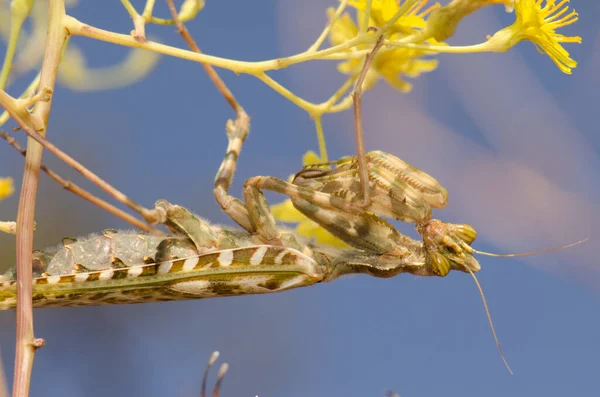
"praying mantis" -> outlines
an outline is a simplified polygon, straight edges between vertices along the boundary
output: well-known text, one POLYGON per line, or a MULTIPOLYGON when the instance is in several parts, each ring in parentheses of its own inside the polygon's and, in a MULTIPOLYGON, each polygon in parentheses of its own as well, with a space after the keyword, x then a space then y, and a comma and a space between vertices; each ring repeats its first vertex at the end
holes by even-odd
MULTIPOLYGON (((331 280, 348 273, 364 273, 379 277, 389 277, 406 272, 423 276, 432 276, 436 274, 421 243, 400 234, 386 222, 370 214, 362 213, 351 216, 357 226, 367 222, 373 230, 387 233, 386 237, 394 248, 385 254, 370 250, 336 250, 307 242, 293 232, 277 228, 259 189, 249 193, 252 179, 245 189, 246 204, 228 194, 228 188, 237 163, 231 158, 238 158, 246 132, 230 121, 227 125, 229 141, 228 152, 216 176, 215 196, 227 213, 247 230, 239 231, 212 225, 181 207, 159 199, 153 213, 175 234, 171 236, 138 235, 106 230, 103 235, 84 240, 65 239, 59 250, 38 252, 35 256, 35 265, 39 277, 34 280, 34 305, 38 307, 110 304, 188 299, 276 292, 331 280), (255 196, 259 202, 252 201, 255 196)), ((0 308, 12 308, 15 303, 15 287, 13 281, 4 281, 0 288, 0 308)), ((452 269, 466 271, 479 271, 479 265, 471 255, 452 261, 452 269)))
MULTIPOLYGON (((230 195, 228 191, 248 131, 238 123, 228 121, 226 129, 229 142, 227 152, 215 178, 215 197, 225 212, 245 230, 238 230, 212 225, 181 207, 159 199, 154 210, 140 209, 140 213, 168 226, 173 236, 130 234, 109 230, 98 236, 82 240, 66 239, 58 250, 36 252, 34 266, 38 277, 33 280, 33 299, 35 307, 71 306, 136 303, 272 293, 334 280, 345 274, 368 274, 375 277, 392 277, 401 273, 409 273, 420 276, 443 276, 452 270, 474 273, 481 269, 473 254, 479 252, 470 247, 476 236, 475 229, 468 225, 454 225, 431 219, 432 208, 444 207, 448 192, 431 176, 382 151, 367 154, 371 175, 372 213, 354 205, 360 197, 356 158, 341 158, 332 171, 323 164, 306 167, 299 172, 291 183, 272 177, 251 177, 244 185, 244 202, 230 195), (288 195, 298 209, 355 248, 338 250, 308 242, 291 231, 277 227, 261 189, 268 189, 288 195), (422 243, 402 235, 378 214, 416 223, 423 238, 422 243)), ((16 284, 7 275, 0 285, 0 310, 16 306, 16 284)), ((55 154, 65 154, 35 133, 34 138, 55 154)), ((116 196, 133 208, 139 208, 128 197, 116 196)))
MULTIPOLYGON (((334 280, 345 274, 367 274, 377 277, 391 277, 403 273, 425 276, 446 276, 452 269, 473 274, 481 268, 473 254, 481 252, 471 248, 477 234, 471 225, 446 223, 432 218, 432 209, 445 207, 449 194, 433 177, 390 154, 377 151, 303 168, 290 183, 267 175, 250 178, 244 185, 244 202, 232 196, 228 192, 248 130, 240 123, 229 121, 226 127, 229 143, 226 155, 216 175, 214 194, 220 206, 244 230, 238 230, 212 225, 182 207, 160 200, 154 209, 145 209, 119 192, 114 196, 138 212, 149 222, 165 224, 174 235, 143 235, 107 230, 102 235, 80 240, 64 239, 62 248, 38 252, 34 256, 35 275, 33 293, 34 307, 46 307, 135 303, 272 293, 334 280), (271 190, 289 196, 297 209, 351 246, 352 249, 337 250, 307 241, 291 231, 278 227, 261 190, 271 190), (415 224, 423 240, 417 241, 401 234, 383 216, 415 224)), ((16 306, 16 286, 9 274, 0 285, 0 310, 16 306)), ((62 152, 36 133, 27 133, 52 152, 66 158, 62 152)), ((355 91, 355 113, 360 121, 360 86, 362 82, 359 77, 355 91)), ((100 179, 71 159, 71 165, 95 181, 100 179)), ((357 121, 357 137, 362 135, 362 128, 357 121)))

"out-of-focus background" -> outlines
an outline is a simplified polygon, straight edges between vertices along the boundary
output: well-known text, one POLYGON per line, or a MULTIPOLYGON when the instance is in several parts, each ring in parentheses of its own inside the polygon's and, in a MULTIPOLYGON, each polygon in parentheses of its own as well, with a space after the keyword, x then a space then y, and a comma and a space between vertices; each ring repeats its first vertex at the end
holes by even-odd
MULTIPOLYGON (((222 396, 381 396, 388 388, 404 396, 598 396, 600 274, 597 225, 600 220, 600 137, 598 131, 600 47, 599 2, 572 0, 581 20, 559 33, 582 36, 583 44, 565 46, 579 65, 569 77, 527 42, 504 54, 439 55, 440 68, 414 81, 414 91, 404 96, 381 83, 364 97, 367 148, 388 150, 436 177, 450 192, 450 205, 434 215, 446 221, 474 224, 479 233, 476 249, 502 253, 543 249, 590 237, 590 242, 572 249, 520 259, 479 257, 483 269, 479 274, 505 354, 516 375, 508 375, 496 350, 476 288, 469 276, 456 272, 443 279, 402 276, 384 280, 358 276, 282 294, 141 305, 36 310, 34 332, 48 342, 36 355, 32 385, 32 396, 198 396, 203 368, 211 352, 217 349, 230 365, 222 396)), ((147 207, 160 197, 179 203, 216 222, 232 224, 213 200, 212 183, 226 146, 224 122, 234 115, 197 64, 163 56, 158 66, 144 82, 113 91, 76 92, 59 85, 55 92, 48 136, 56 144, 147 207)), ((326 22, 325 6, 335 6, 335 1, 208 1, 205 10, 188 26, 204 52, 244 60, 268 60, 301 51, 312 43, 326 22)), ((240 196, 243 180, 254 175, 273 175, 284 178, 299 169, 302 153, 317 148, 313 124, 306 114, 254 78, 224 71, 222 75, 252 118, 252 131, 242 154, 232 193, 240 196)), ((56 244, 65 236, 81 236, 107 228, 128 228, 124 223, 65 191, 42 174, 37 213, 36 249, 56 244)), ((272 74, 284 85, 315 102, 327 98, 342 80, 333 63, 315 62, 272 74)), ((85 2, 68 11, 77 18, 98 27, 126 33, 133 25, 119 2, 85 2)), ((451 44, 476 44, 515 18, 498 6, 478 12, 462 23, 451 44)), ((350 111, 323 118, 331 158, 354 153, 352 115, 350 111)), ((99 67, 121 62, 129 50, 75 36, 72 43, 82 48, 90 66, 99 67)), ((0 312, 0 349, 9 381, 14 358, 15 313, 0 312)), ((0 144, 0 176, 13 176, 19 186, 23 159, 10 147, 0 144)), ((165 43, 185 47, 173 27, 148 26, 148 33, 165 43)), ((2 270, 14 264, 14 237, 0 233, 2 270)), ((16 218, 18 193, 0 203, 0 220, 16 218)), ((45 163, 86 187, 90 185, 46 152, 45 163)), ((17 95, 29 81, 27 76, 10 93, 17 95)), ((156 11, 168 15, 161 1, 156 11)), ((271 195, 272 204, 284 198, 271 195)))

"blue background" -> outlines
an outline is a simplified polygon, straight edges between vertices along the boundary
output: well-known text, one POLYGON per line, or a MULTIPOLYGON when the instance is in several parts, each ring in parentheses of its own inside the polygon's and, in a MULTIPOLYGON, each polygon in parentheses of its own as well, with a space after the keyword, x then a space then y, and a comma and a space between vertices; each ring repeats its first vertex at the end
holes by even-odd
MULTIPOLYGON (((495 348, 477 291, 470 277, 459 272, 442 279, 405 276, 384 280, 358 276, 280 294, 145 305, 36 310, 34 332, 48 343, 36 356, 32 384, 33 396, 198 396, 203 368, 211 352, 217 349, 230 365, 222 396, 381 396, 388 388, 404 396, 565 396, 597 396, 600 349, 598 235, 595 226, 600 220, 598 106, 600 99, 600 31, 597 24, 600 3, 576 0, 570 3, 580 14, 580 21, 560 33, 582 36, 583 45, 565 45, 579 65, 571 77, 562 74, 547 56, 540 55, 530 43, 523 43, 505 54, 438 55, 439 69, 415 81, 413 93, 404 96, 381 83, 364 97, 367 149, 383 149, 434 175, 450 191, 450 205, 435 215, 447 221, 471 223, 480 231, 475 248, 495 252, 516 252, 547 248, 590 237, 585 246, 523 259, 479 257, 483 269, 479 274, 505 354, 516 375, 508 375, 495 348)), ((160 197, 183 205, 216 222, 232 224, 213 201, 212 183, 226 146, 224 123, 234 115, 196 63, 165 57, 144 82, 113 91, 81 93, 56 86, 48 136, 53 142, 147 207, 160 197)), ((189 27, 204 53, 244 60, 263 60, 289 55, 307 49, 325 24, 324 4, 317 0, 299 2, 283 1, 212 1, 189 27)), ((254 78, 223 71, 222 75, 252 118, 252 127, 231 192, 239 197, 243 180, 255 175, 273 175, 284 178, 298 170, 303 152, 317 148, 313 124, 307 115, 254 78)), ((42 175, 38 199, 36 249, 55 244, 64 236, 79 236, 111 227, 128 228, 124 223, 68 193, 42 175)), ((300 95, 316 102, 327 98, 343 80, 331 62, 316 62, 273 73, 273 77, 300 95)), ((92 25, 125 33, 133 29, 129 18, 118 2, 87 2, 68 11, 77 18, 92 25)), ((476 44, 515 18, 497 7, 476 13, 462 24, 450 44, 476 44)), ((351 110, 324 118, 331 158, 354 153, 351 110)), ((129 49, 74 36, 72 44, 81 47, 92 67, 108 66, 122 60, 129 49)), ((0 313, 0 345, 7 378, 13 380, 15 314, 11 311, 0 313)), ((14 176, 18 187, 23 161, 9 146, 0 146, 0 176, 14 176)), ((169 45, 185 46, 173 27, 148 26, 148 32, 169 45)), ((14 237, 0 234, 1 256, 6 268, 14 262, 14 237)), ((16 218, 17 193, 0 204, 0 220, 16 218)), ((47 153, 45 163, 85 186, 89 184, 47 153)), ((26 76, 9 91, 16 96, 29 81, 26 76)), ((168 15, 161 1, 156 12, 168 15)), ((400 229, 414 236, 411 226, 400 229)), ((283 200, 273 194, 271 203, 283 200)))

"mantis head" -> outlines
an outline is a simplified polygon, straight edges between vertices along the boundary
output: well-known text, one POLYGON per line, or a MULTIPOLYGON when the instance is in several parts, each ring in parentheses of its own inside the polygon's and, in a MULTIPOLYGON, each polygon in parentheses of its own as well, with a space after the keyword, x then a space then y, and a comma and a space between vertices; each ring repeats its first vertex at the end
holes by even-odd
POLYGON ((472 254, 476 251, 470 246, 475 239, 477 234, 474 228, 467 224, 459 224, 445 223, 439 220, 433 219, 424 224, 416 226, 422 237, 428 263, 436 274, 442 277, 447 275, 450 270, 457 270, 465 272, 477 272, 482 268, 472 254))

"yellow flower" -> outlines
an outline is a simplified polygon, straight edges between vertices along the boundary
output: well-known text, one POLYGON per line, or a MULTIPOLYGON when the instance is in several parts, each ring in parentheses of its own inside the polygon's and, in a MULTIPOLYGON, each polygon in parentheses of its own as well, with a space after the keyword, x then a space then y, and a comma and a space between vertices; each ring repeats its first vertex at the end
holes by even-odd
MULTIPOLYGON (((424 51, 400 48, 388 50, 384 48, 376 54, 364 83, 364 89, 370 89, 379 78, 384 78, 389 85, 403 92, 409 92, 413 86, 403 78, 407 77, 416 78, 422 73, 429 72, 437 67, 438 61, 430 59, 420 59, 425 55, 432 55, 424 51)), ((416 3, 392 25, 384 33, 387 38, 395 40, 420 32, 426 25, 425 17, 440 4, 436 4, 422 11, 429 0, 421 0, 416 3)), ((370 16, 369 25, 381 28, 398 12, 403 3, 395 0, 373 0, 370 16)), ((359 29, 348 14, 344 14, 331 25, 330 40, 333 45, 339 45, 355 37, 358 33, 359 29)), ((359 73, 364 61, 363 57, 351 59, 338 65, 338 70, 342 73, 350 75, 359 73)), ((357 19, 359 24, 363 24, 363 17, 366 10, 366 0, 351 0, 348 4, 357 9, 357 19)), ((360 46, 351 48, 350 52, 362 50, 367 47, 360 46)), ((428 38, 427 42, 433 45, 444 44, 428 38)), ((328 14, 331 21, 334 14, 334 9, 329 9, 328 14)))
POLYGON ((12 178, 0 178, 0 200, 1 200, 11 195, 14 191, 13 181, 12 178))
MULTIPOLYGON (((334 45, 340 45, 353 38, 358 34, 358 29, 349 14, 345 13, 332 24, 329 35, 330 42, 334 45)), ((327 11, 328 17, 331 22, 335 14, 335 10, 332 8, 328 8, 327 11)))
MULTIPOLYGON (((318 224, 307 217, 294 207, 290 199, 270 207, 273 215, 278 221, 298 224, 296 231, 299 235, 314 239, 318 243, 340 248, 346 248, 349 246, 341 240, 331 234, 325 229, 318 224)), ((303 157, 303 165, 316 164, 323 163, 320 157, 310 150, 303 157)))
POLYGON ((434 59, 419 59, 424 53, 423 51, 408 49, 396 49, 382 53, 375 57, 373 64, 374 69, 385 79, 388 84, 404 93, 410 92, 412 88, 412 84, 404 80, 401 76, 405 76, 415 78, 421 74, 435 70, 438 65, 438 61, 434 59))
MULTIPOLYGON (((400 37, 415 33, 425 28, 426 24, 424 17, 436 8, 441 6, 437 3, 433 5, 421 12, 422 8, 428 3, 428 0, 419 0, 403 15, 394 23, 386 33, 388 37, 401 33, 400 37)), ((373 0, 371 6, 369 26, 383 27, 389 20, 393 18, 400 8, 407 1, 397 0, 373 0)), ((348 4, 359 11, 358 18, 359 23, 362 23, 367 4, 367 0, 350 0, 348 4)))
POLYGON ((526 40, 532 41, 540 53, 546 53, 564 74, 571 74, 571 69, 577 67, 577 62, 570 58, 569 53, 562 47, 561 43, 581 43, 581 39, 578 35, 569 37, 554 32, 559 28, 572 24, 578 20, 578 14, 573 10, 564 16, 569 7, 564 5, 570 0, 561 0, 557 4, 555 0, 514 0, 514 7, 516 14, 516 20, 514 24, 499 31, 490 38, 486 45, 494 51, 502 52, 507 50, 521 41, 526 40), (544 1, 545 5, 541 7, 544 1))

